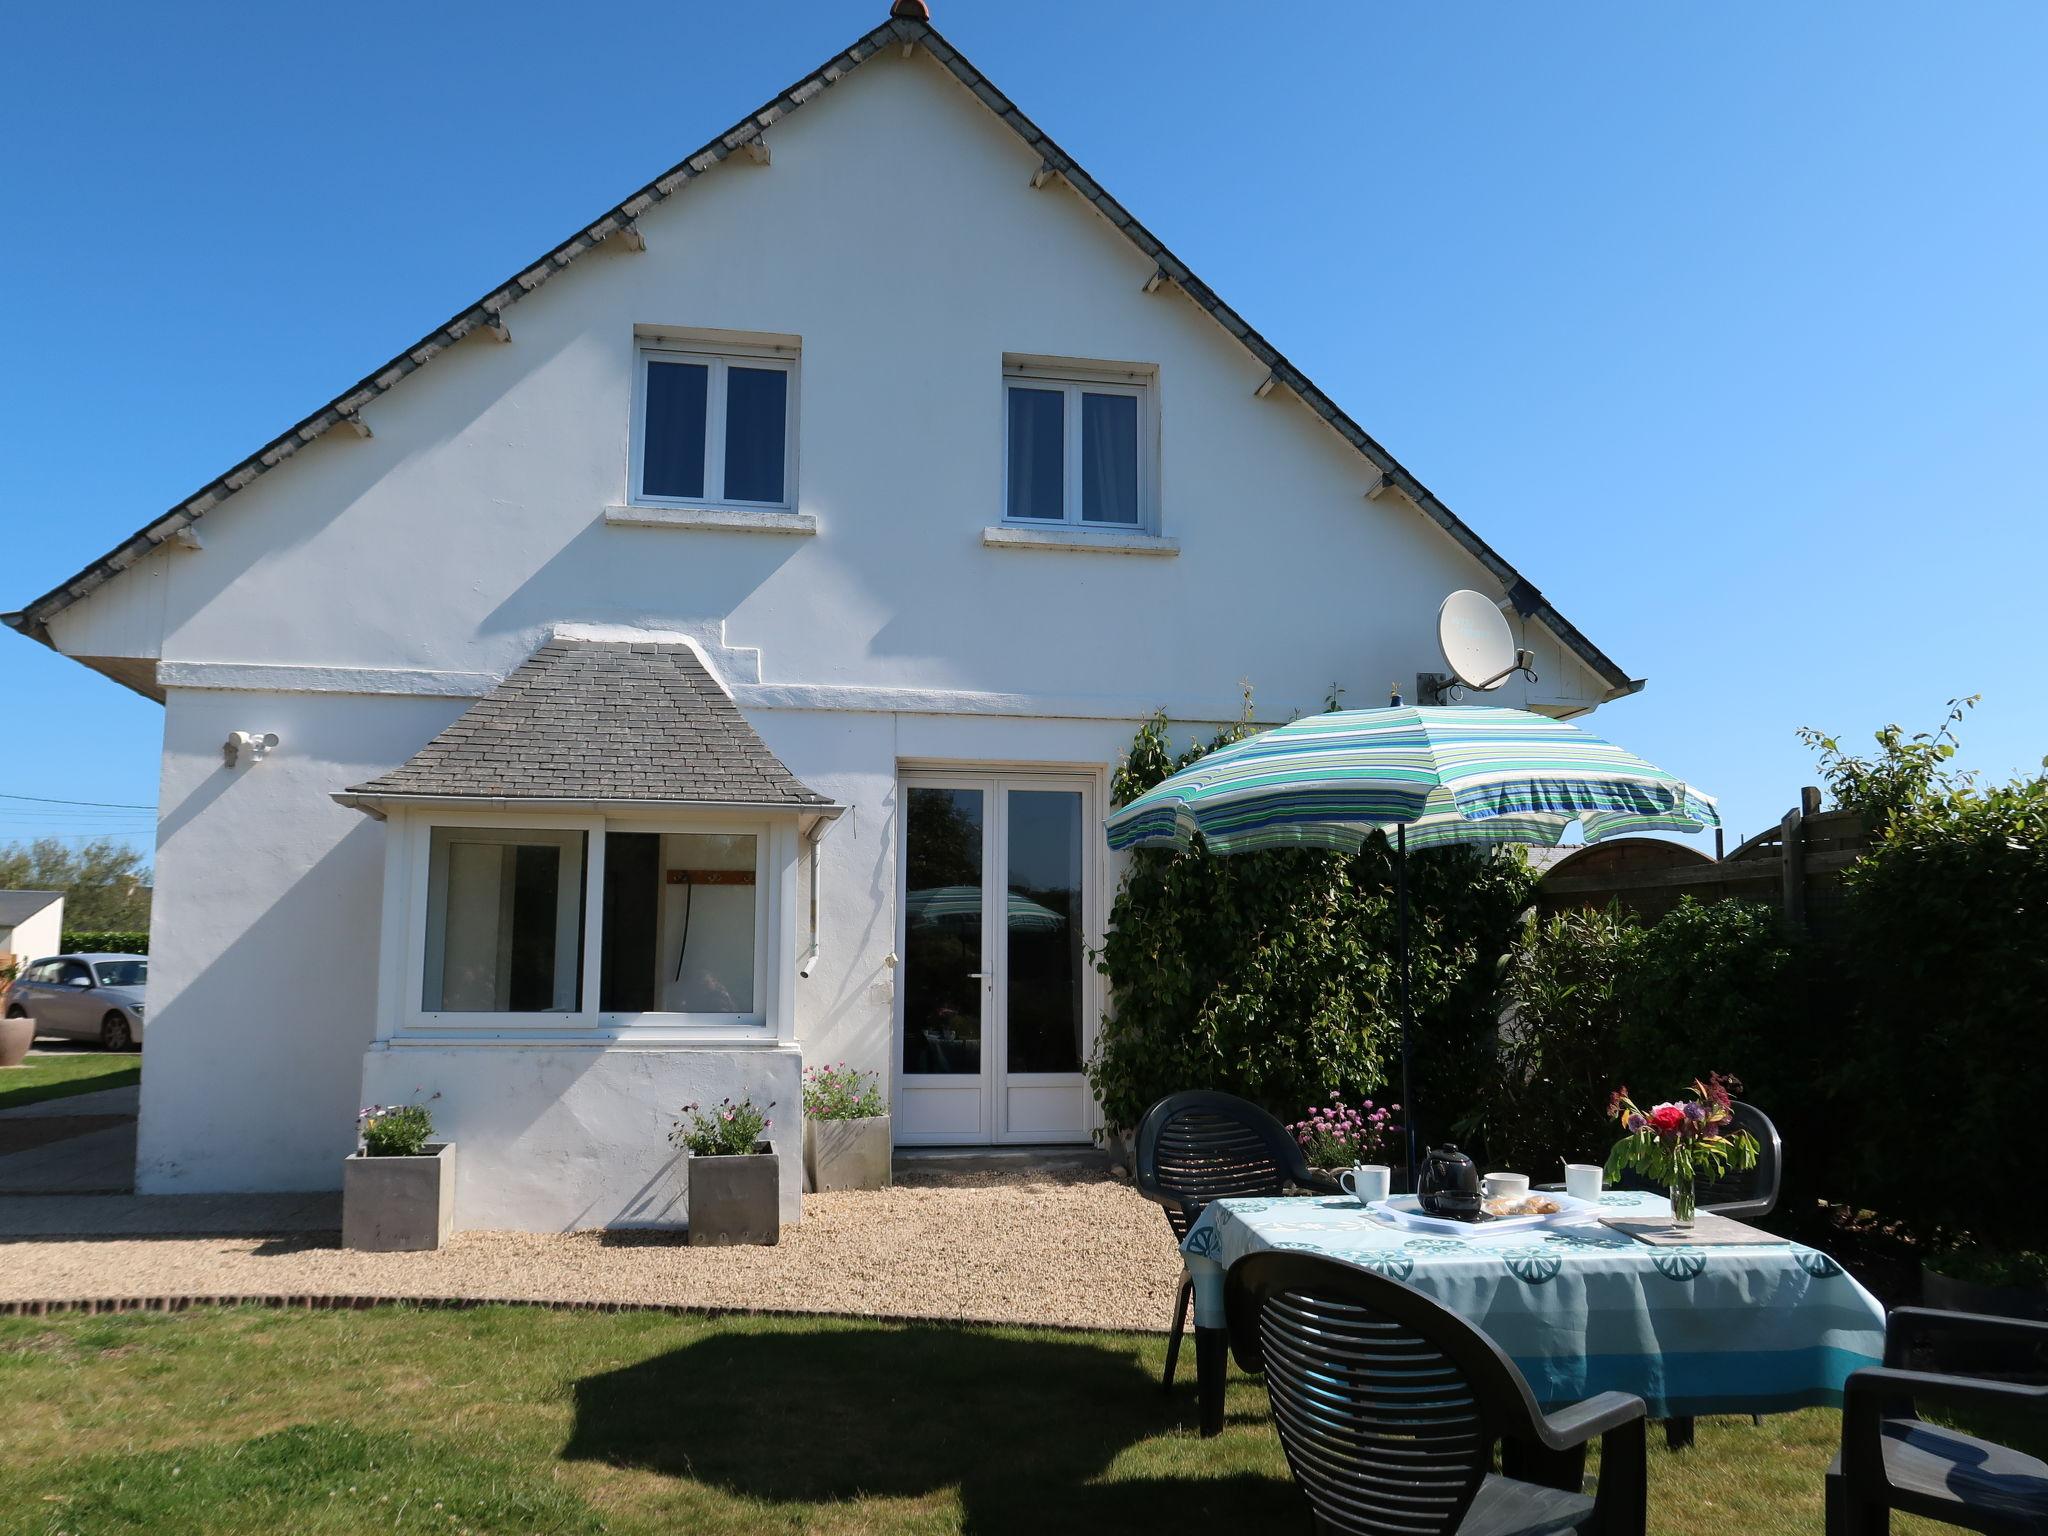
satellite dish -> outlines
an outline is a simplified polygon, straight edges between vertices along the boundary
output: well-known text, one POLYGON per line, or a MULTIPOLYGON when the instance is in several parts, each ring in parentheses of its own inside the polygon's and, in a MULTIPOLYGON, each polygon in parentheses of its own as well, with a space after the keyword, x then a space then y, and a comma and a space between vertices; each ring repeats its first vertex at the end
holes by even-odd
POLYGON ((1515 647, 1510 627, 1496 604, 1477 591, 1461 590, 1452 592, 1440 606, 1437 629, 1441 652, 1450 675, 1466 687, 1483 690, 1496 689, 1515 666, 1515 647))
POLYGON ((1517 672, 1530 673, 1534 654, 1517 649, 1511 629, 1496 602, 1475 590, 1452 591, 1440 607, 1437 626, 1440 648, 1450 677, 1444 680, 1448 686, 1490 691, 1499 688, 1506 679, 1517 672))

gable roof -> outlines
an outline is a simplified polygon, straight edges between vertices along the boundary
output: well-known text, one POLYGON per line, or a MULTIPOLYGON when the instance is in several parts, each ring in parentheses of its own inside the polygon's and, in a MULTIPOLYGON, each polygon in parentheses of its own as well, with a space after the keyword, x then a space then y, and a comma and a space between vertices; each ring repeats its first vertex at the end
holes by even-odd
POLYGON ((214 507, 331 429, 359 424, 361 408, 480 328, 503 331, 505 310, 589 252, 614 239, 638 242, 637 219, 662 203, 889 46, 921 47, 1042 158, 1042 174, 1060 177, 1155 265, 1158 281, 1172 283, 1270 370, 1272 386, 1291 391, 1381 472, 1369 495, 1397 492, 1429 517, 1495 577, 1520 615, 1541 622, 1609 686, 1608 699, 1642 688, 1550 604, 1539 590, 1238 314, 957 50, 922 14, 923 5, 898 1, 890 18, 696 151, 213 481, 19 612, 0 615, 8 626, 50 645, 47 621, 189 527, 214 507))
POLYGON ((0 927, 17 925, 64 898, 62 892, 19 890, 0 890, 0 927))
POLYGON ((555 640, 545 645, 400 767, 348 790, 345 798, 461 797, 531 801, 623 801, 822 810, 833 802, 802 784, 766 746, 693 650, 683 642, 555 640))

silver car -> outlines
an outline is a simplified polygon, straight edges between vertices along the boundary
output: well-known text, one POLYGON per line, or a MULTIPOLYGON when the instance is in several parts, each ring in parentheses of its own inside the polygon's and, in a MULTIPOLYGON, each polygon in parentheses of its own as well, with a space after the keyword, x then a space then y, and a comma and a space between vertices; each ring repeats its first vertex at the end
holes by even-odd
POLYGON ((107 1051, 126 1051, 140 1047, 143 1035, 148 957, 136 955, 95 953, 66 955, 37 960, 23 967, 6 992, 5 1013, 8 1018, 33 1017, 38 1034, 99 1041, 107 1051))

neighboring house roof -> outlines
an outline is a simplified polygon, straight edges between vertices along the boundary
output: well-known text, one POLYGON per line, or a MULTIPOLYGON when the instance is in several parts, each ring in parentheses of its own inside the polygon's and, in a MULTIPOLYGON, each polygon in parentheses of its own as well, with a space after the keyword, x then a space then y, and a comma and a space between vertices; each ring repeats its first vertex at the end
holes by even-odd
POLYGON ((828 807, 831 801, 802 784, 764 744, 690 646, 679 642, 555 640, 544 646, 399 768, 347 791, 350 797, 466 797, 516 800, 631 801, 782 807, 798 810, 828 807))
POLYGON ((63 901, 64 894, 59 892, 17 890, 0 890, 0 926, 11 927, 19 924, 52 905, 63 901))
POLYGON ((1270 371, 1272 385, 1294 393, 1381 472, 1370 495, 1396 491, 1440 526, 1498 580, 1520 614, 1542 623, 1610 686, 1610 699, 1643 687, 1553 608, 1543 594, 1218 296, 922 17, 923 6, 898 2, 895 15, 600 217, 90 565, 19 612, 0 616, 8 625, 49 645, 48 620, 196 522, 201 516, 326 432, 345 425, 359 426, 359 410, 460 340, 484 327, 504 334, 506 309, 609 238, 639 242, 636 219, 723 160, 761 139, 765 131, 890 46, 921 46, 1042 159, 1042 174, 1063 180, 1156 265, 1157 280, 1174 284, 1270 371))

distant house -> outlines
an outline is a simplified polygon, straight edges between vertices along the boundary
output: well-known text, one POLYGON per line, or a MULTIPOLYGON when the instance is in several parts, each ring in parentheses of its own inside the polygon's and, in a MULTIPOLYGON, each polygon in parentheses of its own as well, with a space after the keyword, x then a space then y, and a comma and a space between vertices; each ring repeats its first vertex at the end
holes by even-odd
MULTIPOLYGON (((1162 707, 1187 735, 1238 717, 1246 679, 1267 719, 1319 708, 1334 680, 1359 704, 1438 665, 1432 623, 1447 591, 1474 587, 1498 601, 1543 680, 1509 682, 1498 702, 1574 716, 1641 686, 1151 233, 931 25, 919 0, 898 0, 891 17, 7 622, 166 707, 149 1032, 136 1179, 145 1193, 334 1187, 360 1105, 424 1099, 459 1150, 459 1225, 548 1229, 675 1221, 683 1172, 664 1136, 681 1103, 747 1094, 773 1106, 790 1220, 797 1217, 801 1067, 836 1061, 882 1073, 903 1144, 1084 1142, 1101 1121, 1083 1076, 1104 1002, 1094 965, 1118 871, 1100 833, 1113 770, 1139 722, 1162 707)), ((1398 389, 1401 358, 1372 359, 1398 389)), ((1331 198, 1356 195, 1333 163, 1331 198)))
POLYGON ((61 953, 65 899, 62 893, 44 891, 0 890, 0 956, 11 956, 18 964, 61 953))

